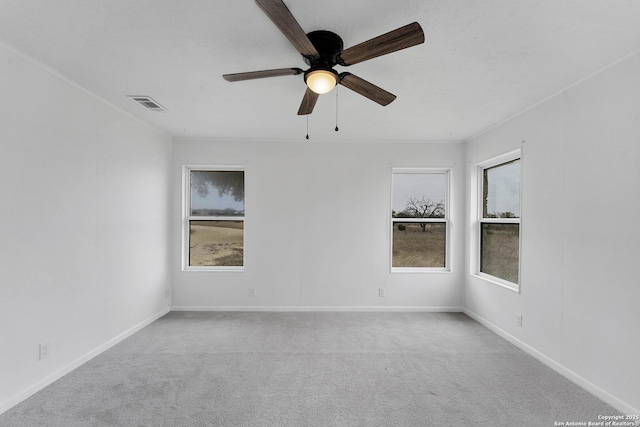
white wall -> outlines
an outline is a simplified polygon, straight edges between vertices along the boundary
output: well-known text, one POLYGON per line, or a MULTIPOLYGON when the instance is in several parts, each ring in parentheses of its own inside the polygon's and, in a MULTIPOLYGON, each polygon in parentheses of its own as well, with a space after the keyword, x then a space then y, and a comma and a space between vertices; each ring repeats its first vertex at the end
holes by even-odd
POLYGON ((640 308, 640 290, 637 268, 640 251, 640 102, 640 55, 635 55, 580 83, 540 105, 469 142, 467 148, 468 209, 467 218, 469 229, 465 291, 465 306, 468 312, 521 345, 622 411, 629 413, 640 413, 640 308), (478 227, 473 222, 476 197, 475 168, 473 164, 523 146, 523 184, 521 294, 485 282, 474 275, 478 227), (515 313, 523 313, 523 328, 516 327, 515 313))
POLYGON ((170 286, 170 184, 171 142, 169 138, 110 106, 58 76, 0 44, 0 329, 0 413, 132 331, 167 311, 169 301, 164 299, 164 290, 170 286), (50 357, 38 362, 39 343, 50 342, 50 357))
POLYGON ((325 308, 348 307, 364 309, 397 307, 462 308, 464 211, 458 207, 464 205, 464 148, 462 144, 325 142, 300 140, 288 142, 264 141, 243 141, 179 140, 174 143, 174 242, 181 242, 182 165, 231 165, 246 164, 245 272, 207 272, 181 271, 179 243, 173 258, 173 309, 215 308, 226 307, 237 309, 252 307, 300 309, 306 307, 325 308), (389 232, 391 166, 398 167, 453 167, 452 178, 451 273, 389 274, 389 232), (387 287, 387 298, 378 297, 378 287, 387 287), (256 297, 249 297, 249 287, 256 287, 256 297))
POLYGON ((625 412, 637 413, 640 406, 640 343, 638 339, 640 287, 634 273, 640 235, 637 212, 640 207, 640 58, 636 55, 466 144, 427 144, 302 141, 175 141, 172 148, 168 138, 0 45, 0 251, 0 412, 168 309, 163 293, 173 280, 173 305, 178 308, 394 308, 456 308, 464 305, 469 313, 540 357, 625 412), (247 164, 246 271, 242 273, 180 271, 181 177, 183 164, 247 164), (390 167, 452 167, 451 273, 389 274, 389 223, 390 167), (520 295, 470 275, 477 233, 472 223, 475 185, 473 164, 522 146, 524 150, 522 288, 520 295), (38 343, 51 342, 51 357, 38 362, 38 343), (515 312, 524 314, 523 328, 516 327, 515 312), (380 286, 387 287, 387 298, 376 295, 380 286), (257 297, 248 297, 249 286, 257 289, 257 297))

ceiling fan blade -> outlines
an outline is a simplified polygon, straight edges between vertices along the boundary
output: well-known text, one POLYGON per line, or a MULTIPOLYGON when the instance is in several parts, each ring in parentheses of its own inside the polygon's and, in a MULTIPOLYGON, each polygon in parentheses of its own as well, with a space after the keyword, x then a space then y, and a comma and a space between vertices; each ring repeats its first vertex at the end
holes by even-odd
POLYGON ((386 106, 395 100, 396 96, 377 86, 367 81, 348 72, 340 73, 340 84, 358 93, 383 106, 386 106))
POLYGON ((255 79, 274 77, 282 76, 295 75, 303 73, 303 70, 299 68, 284 68, 280 69, 263 70, 248 72, 228 74, 223 75, 224 79, 230 82, 255 79))
POLYGON ((300 115, 306 115, 311 114, 317 101, 320 95, 316 93, 307 88, 305 93, 301 104, 297 114, 300 115))
POLYGON ((415 22, 346 49, 340 54, 340 64, 346 66, 351 65, 407 48, 423 43, 425 39, 424 33, 420 25, 415 22))
POLYGON ((296 49, 305 57, 318 57, 319 53, 309 39, 304 31, 282 0, 256 0, 256 3, 279 29, 296 49))

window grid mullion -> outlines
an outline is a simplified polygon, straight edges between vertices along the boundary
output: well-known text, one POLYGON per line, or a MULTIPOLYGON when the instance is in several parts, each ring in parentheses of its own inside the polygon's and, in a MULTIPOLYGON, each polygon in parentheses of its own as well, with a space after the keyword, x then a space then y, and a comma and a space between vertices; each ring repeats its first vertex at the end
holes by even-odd
POLYGON ((192 216, 187 216, 187 220, 192 221, 244 221, 244 217, 242 216, 235 217, 233 216, 224 216, 219 217, 213 216, 192 216))
POLYGON ((439 223, 444 223, 448 222, 448 219, 444 218, 400 218, 394 217, 391 222, 398 223, 422 223, 426 222, 439 223))
POLYGON ((510 224, 508 223, 515 224, 519 224, 520 222, 520 218, 481 218, 480 221, 482 223, 487 223, 510 224))

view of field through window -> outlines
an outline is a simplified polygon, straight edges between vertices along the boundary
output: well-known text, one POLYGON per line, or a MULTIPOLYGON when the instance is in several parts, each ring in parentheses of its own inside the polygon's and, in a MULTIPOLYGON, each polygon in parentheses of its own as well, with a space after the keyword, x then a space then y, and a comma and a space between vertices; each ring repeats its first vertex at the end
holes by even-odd
POLYGON ((518 283, 519 249, 519 224, 506 224, 484 223, 481 228, 481 272, 509 281, 513 283, 518 283))
POLYGON ((498 165, 483 169, 482 174, 483 183, 482 188, 482 212, 480 232, 480 271, 515 284, 519 284, 519 237, 521 162, 519 158, 498 165))
POLYGON ((244 266, 244 171, 200 171, 192 170, 189 175, 190 183, 189 214, 188 218, 189 242, 188 266, 215 266, 235 267, 244 266))
POLYGON ((392 254, 391 265, 395 268, 446 268, 446 210, 447 174, 442 172, 435 172, 405 173, 393 172, 392 209, 392 254))
POLYGON ((243 266, 243 261, 244 223, 240 221, 189 221, 189 228, 190 239, 189 252, 189 265, 194 266, 243 266))
POLYGON ((445 258, 446 224, 442 223, 426 223, 424 232, 419 223, 403 223, 397 222, 393 229, 393 267, 445 267, 445 258))

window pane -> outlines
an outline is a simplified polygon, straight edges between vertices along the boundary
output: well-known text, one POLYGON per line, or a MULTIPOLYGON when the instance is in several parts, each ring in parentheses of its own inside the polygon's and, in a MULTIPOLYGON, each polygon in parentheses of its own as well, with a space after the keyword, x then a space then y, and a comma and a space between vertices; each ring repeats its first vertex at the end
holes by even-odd
POLYGON ((500 165, 485 169, 483 175, 483 218, 520 218, 520 191, 521 165, 520 158, 500 165))
POLYGON ((481 226, 481 264, 480 271, 487 274, 491 275, 516 284, 518 283, 519 260, 519 224, 507 224, 483 223, 481 226))
POLYGON ((414 217, 425 218, 445 218, 446 173, 393 173, 393 181, 392 216, 398 218, 414 217))
POLYGON ((189 221, 189 266, 243 266, 243 244, 244 240, 243 221, 189 221))
POLYGON ((244 171, 190 171, 191 192, 190 209, 190 215, 195 216, 244 216, 244 171))
POLYGON ((392 267, 445 267, 445 251, 446 223, 399 223, 393 223, 393 238, 392 267))

